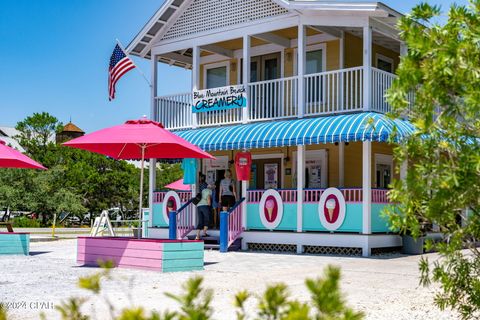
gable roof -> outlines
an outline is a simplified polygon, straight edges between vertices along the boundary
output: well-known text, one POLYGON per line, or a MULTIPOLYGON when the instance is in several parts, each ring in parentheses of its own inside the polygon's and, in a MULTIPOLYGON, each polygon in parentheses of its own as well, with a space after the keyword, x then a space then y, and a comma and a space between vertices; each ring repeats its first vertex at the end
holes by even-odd
MULTIPOLYGON (((166 0, 160 8, 150 19, 142 29, 126 48, 127 53, 145 58, 150 58, 151 47, 160 37, 168 31, 168 30, 184 11, 192 2, 192 0, 166 0)), ((343 1, 305 0, 295 1, 293 0, 270 0, 275 4, 280 6, 288 10, 296 10, 300 11, 304 10, 327 11, 364 11, 369 12, 381 10, 385 12, 392 17, 398 17, 402 14, 379 2, 349 1, 343 1)))
POLYGON ((84 133, 84 131, 77 126, 71 122, 68 122, 63 128, 62 132, 73 132, 84 133))

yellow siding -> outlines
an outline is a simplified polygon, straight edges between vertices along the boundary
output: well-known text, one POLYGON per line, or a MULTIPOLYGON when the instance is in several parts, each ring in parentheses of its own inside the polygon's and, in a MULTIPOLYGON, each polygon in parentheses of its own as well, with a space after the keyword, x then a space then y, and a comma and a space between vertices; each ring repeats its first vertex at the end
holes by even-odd
POLYGON ((345 187, 362 187, 362 142, 353 142, 345 146, 344 153, 345 157, 344 162, 344 183, 345 187))
POLYGON ((339 56, 340 42, 339 40, 336 40, 332 41, 326 42, 326 55, 327 53, 326 60, 326 70, 329 71, 334 70, 338 70, 340 66, 339 56))
POLYGON ((230 85, 238 84, 238 78, 239 68, 237 59, 233 59, 231 60, 230 61, 230 85))
MULTIPOLYGON (((348 33, 345 33, 345 67, 348 68, 355 67, 363 65, 363 41, 362 39, 348 33)), ((372 66, 376 67, 376 57, 377 53, 385 56, 394 60, 394 67, 395 71, 398 66, 400 58, 398 53, 385 48, 374 44, 372 52, 372 66)))
POLYGON ((284 73, 285 77, 289 77, 294 76, 294 63, 295 59, 294 58, 295 50, 292 48, 288 48, 286 49, 285 50, 285 54, 284 69, 284 73))

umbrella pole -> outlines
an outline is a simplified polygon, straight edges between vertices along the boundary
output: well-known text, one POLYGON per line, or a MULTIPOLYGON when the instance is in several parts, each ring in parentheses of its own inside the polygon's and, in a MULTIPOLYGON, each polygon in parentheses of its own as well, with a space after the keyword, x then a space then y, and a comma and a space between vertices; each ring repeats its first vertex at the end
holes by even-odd
POLYGON ((142 209, 143 191, 144 171, 145 150, 146 147, 147 146, 143 145, 141 146, 142 150, 141 168, 140 183, 140 187, 139 206, 139 217, 140 225, 138 229, 138 238, 140 238, 140 230, 143 230, 142 225, 143 221, 142 220, 142 209))

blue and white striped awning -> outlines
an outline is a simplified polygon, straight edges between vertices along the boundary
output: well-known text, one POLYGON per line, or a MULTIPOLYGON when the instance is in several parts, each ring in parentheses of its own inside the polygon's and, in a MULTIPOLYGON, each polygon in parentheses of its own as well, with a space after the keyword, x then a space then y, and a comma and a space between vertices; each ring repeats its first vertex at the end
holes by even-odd
POLYGON ((179 136, 207 151, 265 148, 286 146, 320 144, 340 142, 369 141, 387 142, 394 132, 394 141, 398 141, 414 132, 414 126, 407 121, 390 119, 386 115, 370 112, 363 113, 301 119, 265 122, 181 131, 174 132, 179 136))

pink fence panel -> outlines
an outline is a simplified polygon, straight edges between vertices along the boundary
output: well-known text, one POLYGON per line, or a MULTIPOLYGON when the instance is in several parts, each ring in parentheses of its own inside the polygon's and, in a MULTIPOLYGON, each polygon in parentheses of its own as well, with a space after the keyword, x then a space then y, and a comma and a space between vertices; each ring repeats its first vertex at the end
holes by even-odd
MULTIPOLYGON (((164 200, 165 196, 167 192, 154 192, 153 197, 153 202, 156 203, 162 203, 164 200)), ((182 203, 186 203, 187 202, 191 199, 192 195, 192 193, 190 192, 177 192, 179 196, 182 203)))
POLYGON ((372 189, 372 203, 390 203, 390 202, 388 194, 389 190, 385 189, 372 189))
POLYGON ((228 215, 228 247, 241 235, 244 230, 243 226, 242 225, 243 217, 242 202, 246 200, 245 199, 241 199, 243 200, 237 203, 237 204, 228 215))
POLYGON ((194 218, 196 206, 190 201, 178 210, 176 217, 177 221, 177 239, 182 239, 186 237, 195 227, 194 222, 194 218))

